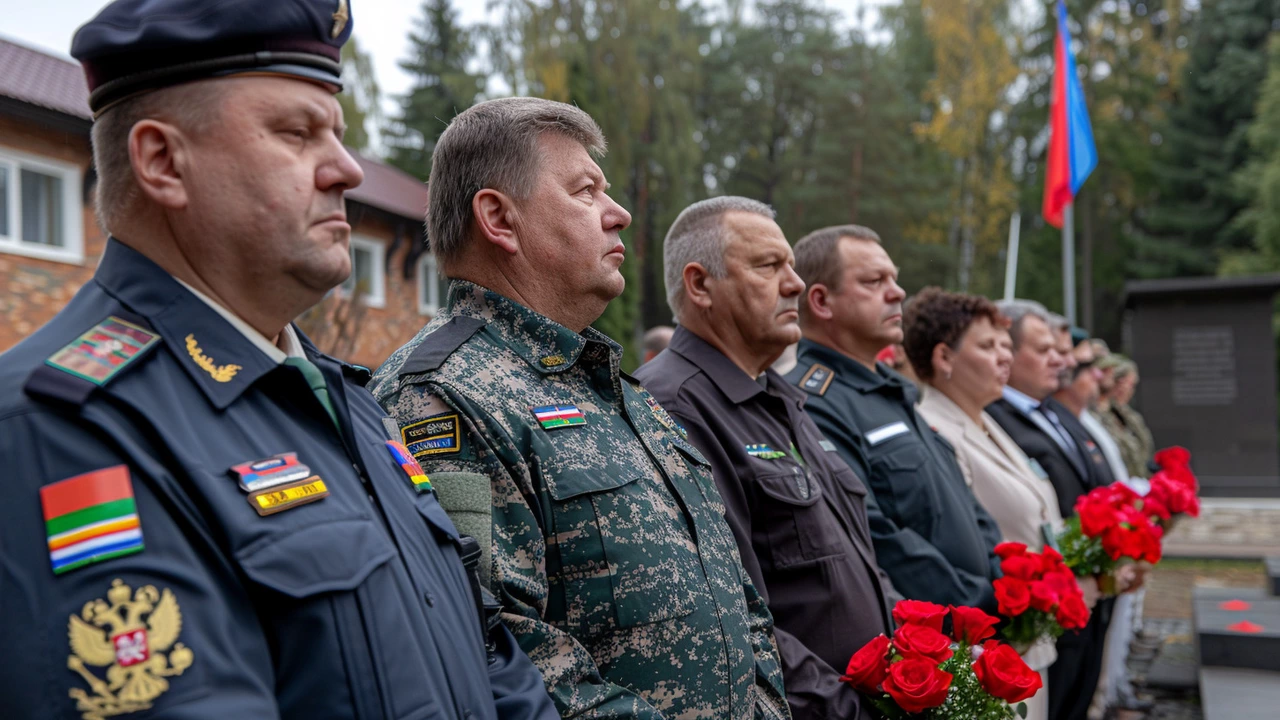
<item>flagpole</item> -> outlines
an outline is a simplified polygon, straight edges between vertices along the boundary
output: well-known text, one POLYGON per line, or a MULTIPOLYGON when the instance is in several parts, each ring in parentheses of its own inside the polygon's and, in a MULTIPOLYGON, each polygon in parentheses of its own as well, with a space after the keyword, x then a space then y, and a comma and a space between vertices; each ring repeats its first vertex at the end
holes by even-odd
POLYGON ((1065 205, 1063 212, 1062 237, 1062 247, 1064 315, 1072 326, 1077 325, 1075 287, 1075 259, 1073 229, 1073 210, 1074 202, 1065 205))
POLYGON ((1016 282, 1019 246, 1020 224, 1020 212, 1015 211, 1011 219, 1010 224, 1004 292, 1004 300, 1009 301, 1014 300, 1016 289, 1016 282))

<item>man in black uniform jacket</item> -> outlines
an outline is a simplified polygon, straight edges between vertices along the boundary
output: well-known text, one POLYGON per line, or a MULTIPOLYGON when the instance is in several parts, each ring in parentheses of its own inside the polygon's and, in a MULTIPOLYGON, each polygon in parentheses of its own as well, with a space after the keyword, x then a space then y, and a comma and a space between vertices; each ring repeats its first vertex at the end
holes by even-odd
POLYGON ((851 655, 872 638, 892 632, 890 581, 877 567, 865 510, 866 486, 802 410, 806 396, 769 368, 787 346, 799 339, 798 302, 805 286, 792 268, 793 254, 768 205, 744 198, 721 197, 694 204, 681 213, 665 238, 664 255, 669 303, 680 324, 667 350, 641 368, 636 375, 710 461, 746 569, 774 615, 788 701, 797 720, 873 718, 858 694, 838 680, 851 655))

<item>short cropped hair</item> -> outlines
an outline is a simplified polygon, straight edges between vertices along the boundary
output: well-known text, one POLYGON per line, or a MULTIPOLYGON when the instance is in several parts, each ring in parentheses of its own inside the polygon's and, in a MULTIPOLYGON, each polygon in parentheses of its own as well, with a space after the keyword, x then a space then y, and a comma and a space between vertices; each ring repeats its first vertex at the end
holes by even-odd
POLYGON ((667 300, 674 316, 679 321, 684 300, 683 272, 687 264, 700 263, 712 277, 721 278, 725 276, 724 252, 730 238, 723 221, 724 215, 731 212, 747 212, 773 219, 776 213, 769 205, 748 198, 736 196, 721 196, 697 202, 684 209, 672 224, 664 240, 663 255, 667 300))
POLYGON ((674 329, 666 325, 659 325, 651 328, 644 333, 642 340, 643 351, 647 354, 651 354, 655 355, 666 349, 670 341, 674 329))
POLYGON ((995 303, 982 296, 947 292, 937 287, 926 287, 915 295, 903 318, 904 334, 903 346, 907 357, 920 379, 929 380, 934 377, 933 350, 940 342, 956 351, 965 334, 975 321, 985 317, 997 327, 1005 327, 1010 322, 1000 312, 995 303))
MULTIPOLYGON (((881 238, 877 233, 867 227, 849 224, 822 228, 803 236, 794 246, 796 272, 805 283, 806 289, 822 283, 832 294, 840 291, 844 270, 839 251, 840 240, 847 238, 881 243, 881 238)), ((800 302, 800 314, 803 319, 807 313, 807 301, 800 302)))
POLYGON ((1002 300, 997 303, 998 310, 1012 322, 1009 328, 1014 352, 1021 347, 1025 320, 1029 317, 1035 317, 1046 323, 1049 327, 1053 328, 1049 313, 1043 305, 1035 301, 1017 299, 1013 300, 1002 300))
POLYGON ((462 254, 473 219, 471 204, 475 194, 484 189, 492 189, 517 199, 525 199, 533 192, 543 157, 539 142, 543 133, 555 133, 576 141, 598 158, 606 153, 606 142, 603 132, 591 116, 575 106, 539 98, 517 97, 491 100, 475 105, 456 116, 439 138, 434 148, 429 179, 426 229, 429 246, 446 272, 462 254))
POLYGON ((131 208, 140 193, 134 178, 129 154, 129 135, 136 124, 146 119, 153 119, 172 124, 193 135, 203 134, 219 120, 224 85, 216 80, 206 80, 163 88, 127 99, 109 108, 95 120, 91 132, 94 165, 97 175, 95 210, 100 225, 107 233, 120 232, 115 225, 131 208))

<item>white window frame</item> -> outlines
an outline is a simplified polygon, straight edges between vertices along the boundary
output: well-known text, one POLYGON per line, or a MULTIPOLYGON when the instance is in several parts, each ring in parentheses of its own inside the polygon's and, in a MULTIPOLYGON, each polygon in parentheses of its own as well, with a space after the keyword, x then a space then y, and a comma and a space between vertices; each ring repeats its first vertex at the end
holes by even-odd
POLYGON ((440 292, 439 284, 448 281, 438 273, 438 265, 434 254, 426 252, 418 259, 416 268, 417 284, 417 305, 419 314, 427 316, 434 316, 442 309, 434 303, 440 292), (423 297, 428 298, 425 303, 423 297))
MULTIPOLYGON (((383 243, 373 238, 353 234, 350 239, 350 248, 352 260, 352 279, 356 276, 355 253, 357 249, 368 251, 372 259, 374 266, 372 275, 371 286, 362 298, 365 305, 371 308, 380 309, 385 308, 385 247, 383 243)), ((350 292, 345 287, 339 286, 344 293, 350 292)))
POLYGON ((71 264, 82 264, 84 259, 83 250, 84 237, 83 218, 83 204, 80 197, 82 180, 81 169, 76 165, 0 147, 0 165, 9 168, 7 195, 9 211, 9 235, 0 235, 0 252, 71 264), (62 185, 63 247, 56 247, 22 240, 21 172, 23 168, 59 178, 62 185))

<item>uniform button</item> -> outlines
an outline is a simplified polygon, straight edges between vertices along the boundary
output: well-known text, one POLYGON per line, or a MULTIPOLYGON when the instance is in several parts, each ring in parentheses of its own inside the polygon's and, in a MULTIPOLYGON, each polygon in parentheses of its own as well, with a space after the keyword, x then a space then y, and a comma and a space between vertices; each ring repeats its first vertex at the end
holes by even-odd
POLYGON ((426 603, 429 607, 434 607, 435 602, 435 598, 433 594, 427 591, 424 595, 424 599, 426 603))

